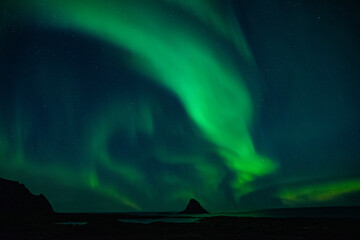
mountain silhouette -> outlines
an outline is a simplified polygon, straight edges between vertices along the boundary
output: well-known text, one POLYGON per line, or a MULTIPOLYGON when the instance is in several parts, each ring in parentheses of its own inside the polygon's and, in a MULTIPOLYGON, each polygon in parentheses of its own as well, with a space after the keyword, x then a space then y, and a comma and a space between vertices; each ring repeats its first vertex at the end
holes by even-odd
POLYGON ((190 199, 190 200, 185 210, 179 213, 184 214, 201 214, 208 213, 208 211, 207 211, 202 207, 198 201, 194 199, 190 199))
POLYGON ((18 182, 0 178, 0 214, 3 213, 50 213, 54 211, 51 205, 44 195, 40 194, 41 195, 35 195, 30 192, 24 185, 18 182))

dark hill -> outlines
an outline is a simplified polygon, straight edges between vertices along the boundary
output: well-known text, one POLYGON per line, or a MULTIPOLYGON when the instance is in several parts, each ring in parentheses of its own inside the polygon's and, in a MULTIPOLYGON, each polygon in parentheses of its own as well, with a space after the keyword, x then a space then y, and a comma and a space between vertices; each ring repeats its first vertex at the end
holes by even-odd
POLYGON ((49 213, 54 212, 51 205, 44 195, 41 194, 37 196, 31 193, 24 185, 17 182, 1 178, 0 179, 0 214, 3 213, 49 213))
POLYGON ((201 214, 208 213, 200 204, 197 200, 191 198, 185 210, 179 213, 186 214, 201 214))

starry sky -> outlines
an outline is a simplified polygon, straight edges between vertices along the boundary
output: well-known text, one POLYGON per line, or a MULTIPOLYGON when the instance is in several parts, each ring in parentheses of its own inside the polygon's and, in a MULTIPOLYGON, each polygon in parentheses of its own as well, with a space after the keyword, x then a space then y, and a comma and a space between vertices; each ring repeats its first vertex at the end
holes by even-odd
POLYGON ((107 0, 5 0, 0 3, 0 177, 22 182, 35 194, 44 193, 56 211, 67 212, 165 211, 182 210, 190 198, 197 198, 208 211, 234 211, 283 207, 338 206, 360 205, 360 37, 359 33, 360 15, 355 1, 251 0, 107 0))

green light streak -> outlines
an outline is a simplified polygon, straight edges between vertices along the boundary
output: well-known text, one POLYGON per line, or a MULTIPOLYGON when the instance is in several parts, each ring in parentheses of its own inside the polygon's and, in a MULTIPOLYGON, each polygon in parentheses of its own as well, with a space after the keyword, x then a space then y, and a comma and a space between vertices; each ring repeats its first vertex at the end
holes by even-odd
MULTIPOLYGON (((60 27, 77 29, 115 44, 122 48, 126 48, 134 53, 133 63, 135 67, 148 75, 155 81, 165 86, 176 94, 181 100, 189 114, 206 136, 219 147, 219 153, 223 156, 228 167, 234 170, 238 179, 235 185, 240 190, 244 182, 252 181, 256 177, 273 172, 276 168, 276 164, 269 160, 258 155, 255 150, 248 129, 252 119, 252 105, 248 91, 242 80, 241 73, 236 70, 231 58, 225 58, 211 48, 212 42, 185 21, 169 20, 167 14, 158 10, 154 5, 145 4, 141 1, 120 1, 118 5, 111 1, 105 3, 93 0, 85 3, 81 1, 67 1, 55 2, 52 6, 56 14, 55 24, 60 27)), ((213 11, 210 17, 224 33, 225 29, 222 18, 213 11)), ((242 39, 235 43, 250 52, 246 46, 244 39, 240 33, 233 40, 242 39)), ((203 11, 203 17, 210 11, 210 8, 203 11)), ((232 31, 229 35, 235 35, 232 31)), ((46 14, 50 11, 42 12, 46 14)))
POLYGON ((305 186, 294 188, 286 188, 280 191, 277 196, 282 200, 284 204, 290 205, 294 205, 308 203, 325 202, 333 200, 338 198, 344 195, 360 191, 360 179, 351 179, 349 180, 343 180, 335 182, 330 182, 319 184, 305 186))
MULTIPOLYGON (((47 181, 59 183, 68 189, 72 188, 85 189, 89 191, 94 191, 107 198, 110 198, 116 201, 121 205, 125 206, 133 210, 140 211, 141 209, 138 205, 116 189, 116 187, 103 183, 99 180, 93 165, 89 163, 86 168, 78 169, 63 164, 53 163, 38 164, 25 153, 24 145, 28 140, 29 133, 31 129, 29 126, 31 122, 25 114, 19 110, 16 112, 16 118, 13 131, 14 133, 12 144, 8 143, 7 139, 4 134, 0 130, 0 173, 2 177, 13 179, 16 175, 16 180, 21 181, 30 175, 33 177, 35 176, 40 179, 46 179, 47 181)), ((50 197, 49 199, 51 203, 57 203, 57 199, 53 199, 50 197)), ((16 106, 20 109, 22 107, 16 106)), ((57 209, 55 204, 55 211, 57 209)))
MULTIPOLYGON (((98 164, 104 167, 108 170, 116 173, 123 177, 128 183, 133 185, 134 188, 141 188, 146 181, 143 176, 143 173, 128 161, 120 161, 112 156, 108 148, 109 140, 117 131, 121 131, 122 133, 127 135, 130 141, 135 141, 138 133, 141 132, 152 133, 151 110, 146 109, 149 106, 142 105, 137 108, 134 106, 131 108, 127 105, 120 102, 114 101, 113 105, 108 109, 102 110, 100 114, 97 114, 98 117, 94 117, 92 123, 89 127, 90 136, 89 137, 90 141, 89 145, 90 152, 89 159, 94 159, 94 164, 98 164), (136 119, 132 118, 137 115, 136 119)), ((150 194, 146 189, 142 189, 143 194, 144 193, 150 194)))
POLYGON ((253 64, 255 64, 252 54, 246 43, 245 38, 239 25, 235 17, 230 13, 223 8, 227 3, 223 1, 203 0, 192 1, 172 0, 163 0, 165 1, 181 7, 198 17, 204 24, 207 24, 214 28, 217 32, 225 37, 234 44, 239 52, 245 59, 253 64), (220 9, 224 10, 226 11, 220 11, 220 9))
MULTIPOLYGON (((254 68, 251 52, 247 45, 240 28, 233 19, 224 17, 226 13, 217 11, 214 7, 203 1, 190 5, 182 1, 158 0, 151 4, 146 1, 134 0, 112 1, 88 0, 89 1, 57 0, 47 2, 29 0, 22 8, 27 9, 40 24, 49 24, 57 28, 77 30, 128 50, 132 53, 129 63, 134 69, 138 70, 158 84, 166 88, 178 97, 192 120, 202 132, 205 138, 216 146, 216 153, 223 158, 225 165, 234 173, 235 178, 231 184, 237 198, 252 191, 251 182, 257 178, 275 171, 277 167, 276 163, 257 154, 249 132, 251 126, 253 111, 252 101, 239 68, 233 58, 214 48, 215 43, 207 34, 200 31, 203 23, 213 27, 215 33, 235 46, 247 67, 254 68), (160 5, 173 4, 180 4, 191 14, 198 17, 200 21, 195 24, 190 23, 179 14, 172 15, 162 10, 160 5)), ((85 156, 90 160, 89 169, 83 169, 80 174, 67 166, 39 166, 32 164, 20 150, 23 142, 22 123, 15 124, 19 127, 18 158, 18 167, 26 171, 36 172, 40 176, 47 176, 70 186, 71 184, 84 185, 88 188, 118 200, 123 204, 134 209, 141 209, 138 205, 124 196, 113 186, 102 184, 94 169, 100 166, 120 176, 130 184, 142 190, 146 196, 150 196, 150 190, 145 190, 146 180, 144 173, 129 161, 119 161, 109 152, 108 144, 115 131, 121 130, 127 133, 130 140, 135 138, 138 131, 144 132, 150 135, 155 131, 150 106, 140 106, 136 113, 140 120, 128 119, 130 109, 115 100, 109 107, 90 120, 88 143, 82 148, 89 151, 85 156), (64 176, 73 176, 68 180, 63 180, 64 176), (52 172, 51 176, 46 172, 52 172)), ((162 153, 161 159, 170 163, 189 163, 189 159, 193 159, 191 163, 199 174, 205 190, 210 195, 217 189, 224 177, 224 173, 206 161, 205 157, 190 156, 172 157, 170 153, 162 153), (211 181, 207 181, 210 176, 211 181)), ((193 196, 196 189, 191 183, 182 184, 177 181, 179 196, 193 196)), ((162 151, 154 149, 155 154, 162 151)), ((177 195, 172 193, 172 197, 177 195)))
MULTIPOLYGON (((24 159, 23 163, 20 167, 10 163, 6 165, 8 172, 17 172, 17 181, 21 181, 26 178, 27 175, 35 176, 41 179, 46 179, 47 181, 59 183, 68 189, 84 189, 87 191, 93 191, 99 194, 116 201, 121 205, 133 210, 140 211, 141 209, 138 205, 127 197, 116 188, 116 187, 100 182, 95 172, 88 169, 74 169, 56 164, 37 165, 30 159, 24 159)), ((5 172, 1 172, 2 177, 13 178, 11 174, 5 172)), ((58 203, 56 198, 55 198, 48 197, 51 203, 58 203)), ((55 210, 58 210, 55 204, 55 210)), ((22 156, 19 152, 17 155, 22 156)), ((31 187, 31 185, 27 187, 31 187)))

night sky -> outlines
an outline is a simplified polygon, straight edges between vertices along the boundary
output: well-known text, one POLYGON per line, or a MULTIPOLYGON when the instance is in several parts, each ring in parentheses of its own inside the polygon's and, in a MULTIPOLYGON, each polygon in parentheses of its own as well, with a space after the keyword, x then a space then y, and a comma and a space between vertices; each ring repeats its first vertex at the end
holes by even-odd
POLYGON ((56 211, 69 212, 144 211, 167 211, 182 210, 190 198, 197 198, 208 211, 233 211, 285 207, 360 205, 360 12, 355 1, 247 0, 86 0, 5 0, 0 3, 0 176, 24 183, 33 193, 46 195, 56 211))

